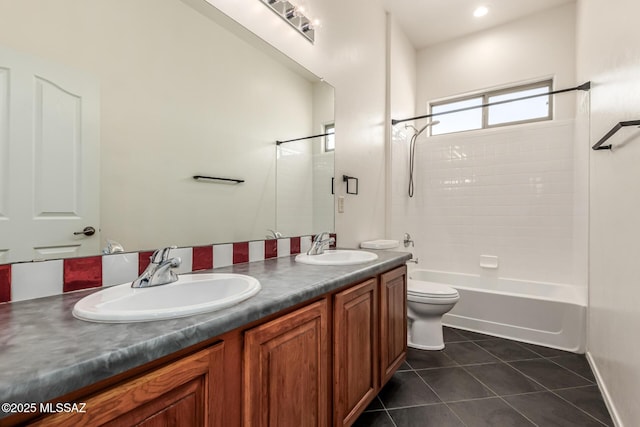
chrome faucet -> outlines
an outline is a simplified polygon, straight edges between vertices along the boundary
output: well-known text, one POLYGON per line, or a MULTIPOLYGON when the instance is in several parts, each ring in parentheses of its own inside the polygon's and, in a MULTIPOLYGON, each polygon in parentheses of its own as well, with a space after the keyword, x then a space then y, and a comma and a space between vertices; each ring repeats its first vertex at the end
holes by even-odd
POLYGON ((283 237, 282 233, 279 232, 275 230, 269 229, 268 228, 269 235, 268 233, 265 237, 268 239, 279 239, 283 237))
POLYGON ((169 258, 169 253, 171 249, 176 249, 176 245, 156 250, 150 258, 150 263, 141 275, 132 282, 131 288, 142 288, 168 284, 178 280, 178 276, 173 269, 181 265, 181 260, 179 257, 169 258))
POLYGON ((306 253, 309 255, 319 255, 324 253, 324 248, 336 242, 332 236, 331 238, 328 232, 322 232, 317 234, 313 240, 312 244, 310 248, 306 253))

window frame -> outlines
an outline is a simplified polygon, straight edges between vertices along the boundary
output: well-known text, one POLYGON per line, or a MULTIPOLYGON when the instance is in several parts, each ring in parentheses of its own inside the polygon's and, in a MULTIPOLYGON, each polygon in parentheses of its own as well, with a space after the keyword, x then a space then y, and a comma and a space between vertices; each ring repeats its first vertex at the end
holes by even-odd
MULTIPOLYGON (((554 111, 553 106, 553 96, 549 94, 548 111, 547 116, 528 119, 513 121, 490 125, 489 122, 489 107, 485 105, 490 103, 489 98, 497 96, 539 88, 547 88, 549 93, 553 91, 553 79, 549 78, 535 82, 486 91, 438 101, 429 103, 429 113, 433 115, 433 108, 462 101, 478 98, 482 98, 482 107, 477 107, 482 109, 482 126, 477 128, 433 135, 433 127, 429 127, 429 136, 449 135, 455 133, 474 131, 536 122, 553 120, 554 111)), ((437 115, 431 119, 437 121, 437 115)))
POLYGON ((335 150, 335 122, 330 122, 332 123, 327 123, 323 125, 323 130, 324 128, 323 134, 329 134, 329 133, 333 134, 333 138, 334 144, 333 148, 329 149, 327 146, 328 141, 329 137, 325 135, 323 138, 323 151, 326 152, 334 152, 335 150), (333 132, 328 132, 329 128, 333 130, 333 132))

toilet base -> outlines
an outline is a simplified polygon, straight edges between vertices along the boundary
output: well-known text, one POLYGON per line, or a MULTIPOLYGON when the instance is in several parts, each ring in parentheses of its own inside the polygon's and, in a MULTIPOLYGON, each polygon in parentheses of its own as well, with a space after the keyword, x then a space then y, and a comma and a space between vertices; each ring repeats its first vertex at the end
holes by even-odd
POLYGON ((411 348, 423 350, 441 350, 445 348, 444 342, 442 345, 430 346, 417 344, 413 343, 410 339, 408 339, 407 346, 411 348))
POLYGON ((441 350, 445 347, 443 337, 443 331, 442 327, 441 316, 434 316, 429 318, 417 319, 411 319, 408 329, 408 337, 407 342, 409 347, 424 350, 441 350))

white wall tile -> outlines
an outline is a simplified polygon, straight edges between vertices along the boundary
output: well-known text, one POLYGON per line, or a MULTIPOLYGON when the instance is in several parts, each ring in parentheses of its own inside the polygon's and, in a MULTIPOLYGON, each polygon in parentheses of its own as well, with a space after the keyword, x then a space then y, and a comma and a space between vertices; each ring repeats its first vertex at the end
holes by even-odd
POLYGON ((102 258, 102 287, 121 284, 134 281, 138 276, 138 265, 139 258, 138 253, 127 253, 123 254, 118 254, 104 255, 102 258))
POLYGON ((179 257, 181 260, 181 265, 175 270, 179 274, 188 273, 192 271, 193 259, 193 251, 191 247, 183 248, 172 249, 169 254, 169 257, 179 257))
POLYGON ((286 238, 284 239, 278 239, 277 248, 278 257, 285 257, 290 256, 290 239, 286 238))
POLYGON ((11 289, 12 301, 17 301, 44 297, 63 293, 63 260, 52 260, 54 261, 34 262, 12 264, 12 274, 11 289))
POLYGON ((249 262, 260 261, 265 259, 265 254, 264 241, 249 241, 249 262))
POLYGON ((214 268, 229 266, 233 264, 233 244, 223 244, 219 245, 213 245, 213 264, 214 268))
POLYGON ((302 236, 300 239, 300 249, 301 253, 304 253, 308 251, 311 247, 311 245, 312 241, 311 236, 302 236))
MULTIPOLYGON (((477 261, 480 254, 491 253, 500 257, 499 276, 551 282, 573 283, 574 265, 571 259, 574 246, 574 188, 572 159, 558 161, 554 148, 573 144, 573 120, 430 138, 429 142, 418 149, 424 154, 416 163, 415 196, 410 200, 406 194, 407 172, 406 164, 399 164, 391 178, 403 192, 392 195, 391 211, 391 238, 410 231, 416 242, 415 255, 421 259, 423 268, 472 274, 483 274, 477 261), (428 151, 434 152, 432 156, 423 156, 428 151), (506 150, 516 146, 517 150, 506 150)), ((404 155, 404 148, 394 143, 395 156, 404 155)))

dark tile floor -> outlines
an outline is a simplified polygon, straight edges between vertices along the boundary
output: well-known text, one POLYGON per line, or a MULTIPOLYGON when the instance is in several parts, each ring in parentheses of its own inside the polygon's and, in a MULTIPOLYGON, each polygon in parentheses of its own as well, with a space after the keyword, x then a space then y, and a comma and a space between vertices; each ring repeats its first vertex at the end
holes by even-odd
POLYGON ((553 426, 600 427, 613 425, 585 356, 446 327, 444 331, 446 347, 441 351, 425 351, 409 349, 407 360, 355 423, 354 427, 449 427, 458 426, 465 427, 553 426))

